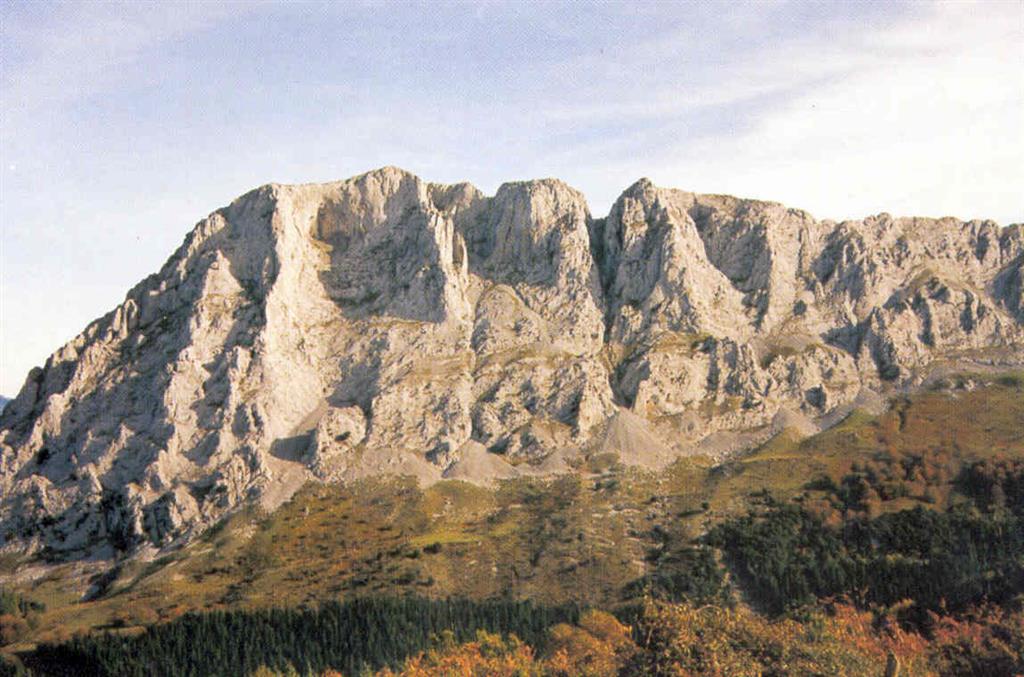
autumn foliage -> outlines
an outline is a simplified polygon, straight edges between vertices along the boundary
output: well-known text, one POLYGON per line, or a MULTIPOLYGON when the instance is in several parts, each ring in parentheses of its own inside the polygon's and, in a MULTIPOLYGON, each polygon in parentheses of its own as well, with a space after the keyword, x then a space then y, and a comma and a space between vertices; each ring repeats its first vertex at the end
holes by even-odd
POLYGON ((405 677, 521 677, 543 674, 534 657, 533 649, 514 636, 506 638, 480 629, 475 640, 458 646, 453 643, 450 635, 442 642, 439 648, 424 652, 407 660, 399 673, 386 669, 378 673, 381 677, 394 677, 399 674, 405 677))
POLYGON ((409 659, 400 670, 379 672, 379 677, 473 677, 486 675, 526 677, 603 677, 642 675, 673 677, 734 677, 772 675, 885 675, 889 669, 900 675, 1012 675, 1024 670, 1024 613, 1009 614, 997 609, 978 610, 973 617, 959 620, 948 618, 937 619, 935 636, 931 638, 903 629, 891 619, 893 610, 862 611, 846 604, 827 604, 798 618, 768 619, 745 608, 731 608, 647 601, 633 629, 624 625, 607 613, 592 611, 582 615, 578 625, 555 625, 546 649, 539 656, 516 639, 480 632, 476 640, 459 646, 449 642, 409 659))

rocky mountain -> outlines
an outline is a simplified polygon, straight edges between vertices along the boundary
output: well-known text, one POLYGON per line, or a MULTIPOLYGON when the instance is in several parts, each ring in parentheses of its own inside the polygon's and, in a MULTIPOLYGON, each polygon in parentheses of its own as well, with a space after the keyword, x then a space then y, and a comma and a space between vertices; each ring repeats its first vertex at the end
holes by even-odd
POLYGON ((393 167, 333 184, 260 187, 201 221, 159 272, 138 283, 120 306, 96 321, 30 373, 20 393, 0 414, 0 548, 66 555, 168 545, 194 535, 240 505, 256 501, 272 509, 308 480, 343 481, 384 473, 409 474, 429 483, 447 477, 482 482, 517 476, 572 472, 586 458, 613 453, 626 463, 658 468, 687 453, 723 457, 749 448, 782 431, 805 435, 834 424, 855 408, 879 409, 890 395, 920 387, 940 375, 1024 365, 1024 236, 1020 224, 1003 228, 992 222, 876 216, 837 224, 773 203, 663 189, 641 179, 622 194, 606 218, 592 218, 582 194, 556 179, 507 183, 491 198, 469 184, 434 185, 393 167))

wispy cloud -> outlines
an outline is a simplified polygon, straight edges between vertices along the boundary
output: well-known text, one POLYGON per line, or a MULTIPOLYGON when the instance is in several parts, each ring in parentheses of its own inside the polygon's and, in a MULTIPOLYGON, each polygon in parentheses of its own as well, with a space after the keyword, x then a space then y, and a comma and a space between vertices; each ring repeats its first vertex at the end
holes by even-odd
MULTIPOLYGON (((832 217, 856 216, 883 209, 906 214, 951 214, 963 217, 997 217, 1005 222, 1024 218, 1020 189, 1024 182, 1024 33, 1022 6, 1016 3, 974 5, 949 3, 932 7, 926 15, 879 32, 869 32, 825 57, 834 64, 859 63, 858 67, 800 90, 760 111, 756 125, 745 134, 724 140, 705 140, 689 149, 712 160, 702 168, 706 178, 700 183, 718 185, 721 189, 785 200, 832 217)), ((790 57, 806 61, 818 58, 814 51, 790 57)), ((674 172, 687 173, 687 169, 676 163, 674 172)))
MULTIPOLYGON (((1024 219, 1024 203, 1019 198, 1024 171, 1024 4, 1010 3, 905 5, 898 14, 876 16, 872 22, 822 21, 813 30, 796 32, 743 49, 706 54, 703 68, 691 68, 695 57, 679 45, 694 45, 691 28, 677 29, 621 56, 607 72, 602 72, 602 57, 588 54, 559 69, 600 73, 589 81, 589 96, 563 99, 532 114, 544 124, 575 131, 583 137, 577 145, 551 148, 544 156, 589 190, 596 211, 603 211, 627 178, 647 174, 666 185, 776 199, 834 218, 857 217, 885 209, 897 213, 996 218, 1004 223, 1024 219), (589 138, 581 130, 596 130, 589 138)), ((763 28, 748 26, 751 42, 763 28)))
POLYGON ((130 65, 142 52, 160 49, 163 45, 246 10, 246 6, 239 3, 193 2, 146 3, 106 3, 7 3, 3 10, 3 38, 0 54, 4 64, 2 72, 2 105, 5 115, 5 131, 18 127, 18 115, 29 115, 43 108, 58 106, 79 98, 95 95, 123 80, 125 66, 130 65))

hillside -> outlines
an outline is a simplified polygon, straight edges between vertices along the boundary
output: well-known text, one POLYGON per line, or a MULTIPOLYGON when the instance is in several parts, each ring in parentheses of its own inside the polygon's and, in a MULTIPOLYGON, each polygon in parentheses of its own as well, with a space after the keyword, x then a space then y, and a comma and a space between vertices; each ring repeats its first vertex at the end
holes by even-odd
POLYGON ((371 478, 344 485, 309 483, 272 514, 253 509, 233 515, 199 539, 150 562, 126 559, 110 573, 102 563, 75 562, 43 567, 10 555, 3 561, 0 573, 31 599, 45 605, 35 629, 22 641, 54 641, 81 630, 128 627, 176 618, 187 611, 309 605, 369 595, 526 599, 617 609, 639 602, 646 592, 674 599, 722 600, 745 595, 734 574, 716 573, 725 544, 709 548, 702 539, 718 525, 740 518, 763 504, 766 494, 783 503, 795 500, 829 524, 905 511, 918 506, 941 513, 970 499, 963 474, 977 462, 999 458, 1024 460, 1024 382, 1019 374, 990 379, 962 375, 900 402, 880 416, 858 411, 828 431, 798 441, 785 431, 751 453, 721 464, 707 457, 681 458, 659 473, 624 465, 613 458, 596 458, 579 472, 551 479, 510 478, 490 488, 452 480, 418 488, 411 479, 371 478), (862 494, 846 489, 867 482, 862 494))

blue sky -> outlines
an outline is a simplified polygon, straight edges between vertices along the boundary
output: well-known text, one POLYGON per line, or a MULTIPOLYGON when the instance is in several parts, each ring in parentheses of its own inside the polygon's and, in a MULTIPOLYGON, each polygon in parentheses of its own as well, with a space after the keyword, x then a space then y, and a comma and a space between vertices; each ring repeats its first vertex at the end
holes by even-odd
POLYGON ((556 175, 585 192, 594 214, 603 215, 620 191, 642 175, 666 186, 778 200, 833 219, 878 213, 992 218, 1004 224, 1024 219, 1024 2, 994 0, 983 3, 768 2, 748 3, 230 3, 85 4, 32 2, 0 4, 0 393, 14 395, 30 368, 123 298, 130 285, 158 268, 196 221, 242 192, 266 182, 330 181, 392 163, 434 181, 468 180, 491 193, 502 181, 556 175))

